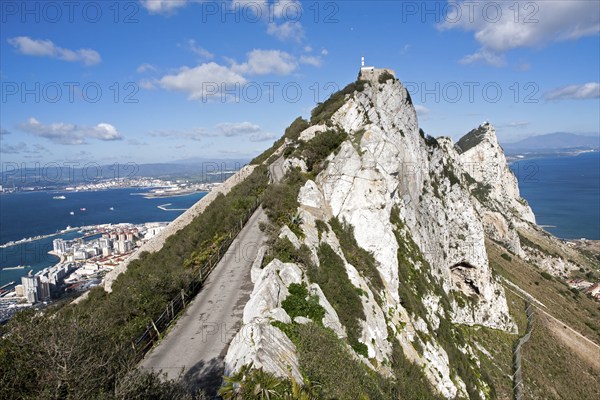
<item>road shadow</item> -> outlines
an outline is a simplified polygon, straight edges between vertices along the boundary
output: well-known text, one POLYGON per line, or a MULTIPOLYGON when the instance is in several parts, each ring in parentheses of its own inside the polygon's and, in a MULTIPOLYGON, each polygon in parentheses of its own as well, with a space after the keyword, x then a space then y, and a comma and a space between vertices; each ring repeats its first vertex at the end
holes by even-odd
POLYGON ((209 399, 217 398, 217 393, 222 383, 224 371, 224 361, 214 358, 207 362, 201 361, 197 363, 183 375, 182 380, 188 391, 194 393, 200 390, 204 392, 209 399))

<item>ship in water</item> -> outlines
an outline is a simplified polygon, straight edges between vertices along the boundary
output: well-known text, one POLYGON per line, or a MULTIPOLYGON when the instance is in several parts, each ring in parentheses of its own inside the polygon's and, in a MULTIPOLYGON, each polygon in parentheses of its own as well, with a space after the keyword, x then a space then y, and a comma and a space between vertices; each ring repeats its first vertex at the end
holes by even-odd
POLYGON ((12 270, 18 270, 27 268, 31 268, 26 266, 18 265, 20 266, 10 267, 4 267, 1 269, 5 271, 12 270))
POLYGON ((67 198, 63 195, 58 195, 60 196, 53 196, 53 199, 58 200, 64 200, 67 198))
POLYGON ((75 215, 74 211, 70 211, 69 215, 70 214, 71 215, 75 215))

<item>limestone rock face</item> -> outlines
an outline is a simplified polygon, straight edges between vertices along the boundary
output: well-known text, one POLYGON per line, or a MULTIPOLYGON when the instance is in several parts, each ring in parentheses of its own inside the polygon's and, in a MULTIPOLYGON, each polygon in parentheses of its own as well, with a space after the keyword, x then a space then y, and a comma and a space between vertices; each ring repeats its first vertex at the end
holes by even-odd
POLYGON ((255 368, 286 378, 292 377, 298 382, 302 382, 302 376, 300 371, 296 354, 296 347, 282 331, 275 327, 267 320, 258 318, 243 326, 233 339, 225 359, 225 374, 230 375, 235 373, 245 365, 251 365, 255 368))
POLYGON ((535 216, 526 201, 520 197, 517 180, 508 166, 502 149, 498 142, 493 126, 487 122, 462 137, 455 146, 459 154, 458 160, 463 172, 476 181, 477 200, 476 205, 483 220, 486 232, 492 238, 506 245, 514 253, 524 257, 516 229, 526 227, 530 224, 535 224, 535 216))
MULTIPOLYGON (((235 337, 230 345, 225 361, 227 375, 236 373, 242 366, 252 364, 254 368, 260 369, 285 378, 292 378, 299 382, 303 382, 298 363, 295 346, 283 332, 271 323, 277 321, 287 324, 291 323, 292 319, 282 307, 282 302, 289 295, 288 286, 294 283, 298 284, 307 283, 300 267, 292 263, 283 263, 276 258, 261 270, 258 266, 262 260, 262 255, 253 266, 253 280, 255 286, 243 313, 242 327, 235 337)), ((340 337, 346 337, 344 329, 335 311, 324 295, 318 284, 309 284, 310 293, 318 296, 320 305, 326 310, 322 322, 325 327, 331 328, 340 337)), ((307 323, 307 318, 297 317, 293 320, 298 323, 307 323)), ((290 230, 293 239, 298 240, 290 230)))
POLYGON ((464 171, 468 173, 478 182, 489 185, 489 199, 497 201, 493 206, 506 210, 508 215, 513 214, 523 220, 535 224, 535 217, 531 209, 520 196, 517 179, 509 168, 503 152, 497 140, 495 130, 491 124, 485 123, 460 139, 456 146, 460 153, 459 159, 464 171))
MULTIPOLYGON (((286 226, 280 232, 298 248, 303 245, 309 250, 313 264, 319 267, 318 247, 326 243, 342 260, 349 280, 359 293, 365 317, 361 324, 362 332, 358 341, 366 346, 367 357, 355 354, 366 365, 387 376, 393 341, 398 340, 407 358, 419 364, 438 392, 447 398, 468 397, 465 383, 449 366, 449 355, 436 337, 442 319, 457 324, 480 325, 511 332, 517 329, 510 317, 504 289, 492 274, 485 245, 486 236, 506 244, 515 254, 524 255, 516 229, 535 223, 534 215, 525 201, 521 199, 516 179, 508 167, 492 126, 486 123, 468 134, 455 145, 449 138, 429 138, 419 129, 417 116, 408 92, 398 80, 389 78, 380 84, 383 70, 363 75, 365 87, 346 95, 342 105, 324 125, 311 126, 300 134, 300 141, 306 142, 329 130, 344 131, 349 137, 326 158, 323 169, 300 189, 298 198, 302 235, 295 235, 286 226), (377 289, 345 256, 341 245, 329 222, 333 217, 351 227, 358 246, 372 254, 383 286, 377 289), (431 286, 417 294, 424 310, 420 315, 406 308, 406 269, 423 276, 431 286)), ((348 333, 319 285, 309 282, 303 265, 287 264, 274 260, 261 271, 253 271, 254 291, 244 311, 244 326, 254 327, 266 320, 288 321, 282 314, 281 303, 288 294, 287 288, 292 283, 305 282, 311 294, 316 294, 326 314, 321 322, 343 339, 348 333)), ((256 344, 246 351, 233 344, 227 359, 230 371, 240 367, 259 350, 256 344)), ((283 164, 286 169, 297 167, 306 172, 306 163, 298 158, 291 158, 283 164)), ((277 366, 267 364, 269 371, 282 375, 287 358, 277 366)), ((283 346, 284 339, 278 336, 273 347, 283 346)), ((473 354, 469 347, 459 350, 465 354, 473 354)), ((306 319, 296 318, 295 323, 307 323, 306 319)))

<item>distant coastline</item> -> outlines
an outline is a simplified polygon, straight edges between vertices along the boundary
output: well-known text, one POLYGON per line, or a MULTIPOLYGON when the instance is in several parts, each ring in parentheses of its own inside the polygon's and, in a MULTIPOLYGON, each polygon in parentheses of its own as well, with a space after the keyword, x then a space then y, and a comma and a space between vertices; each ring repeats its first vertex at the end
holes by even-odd
POLYGON ((587 149, 583 150, 568 150, 553 152, 528 152, 509 154, 505 155, 509 164, 513 163, 517 161, 523 161, 543 158, 564 157, 575 157, 579 156, 583 154, 593 153, 597 153, 600 151, 597 149, 587 149))

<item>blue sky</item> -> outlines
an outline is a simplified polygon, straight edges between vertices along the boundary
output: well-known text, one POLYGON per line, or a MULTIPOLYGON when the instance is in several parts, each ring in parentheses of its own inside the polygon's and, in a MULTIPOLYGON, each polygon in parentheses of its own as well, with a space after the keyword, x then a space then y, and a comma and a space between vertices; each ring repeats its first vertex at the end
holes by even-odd
POLYGON ((0 49, 1 107, 0 155, 3 163, 70 162, 127 163, 166 162, 193 157, 216 158, 250 158, 268 147, 298 115, 308 117, 311 109, 333 91, 356 79, 363 53, 369 66, 392 68, 411 92, 419 114, 420 126, 430 135, 458 138, 485 120, 494 123, 501 141, 513 141, 527 136, 561 131, 596 135, 600 130, 600 2, 596 1, 372 1, 228 1, 144 0, 140 1, 80 1, 70 2, 2 1, 0 49))

